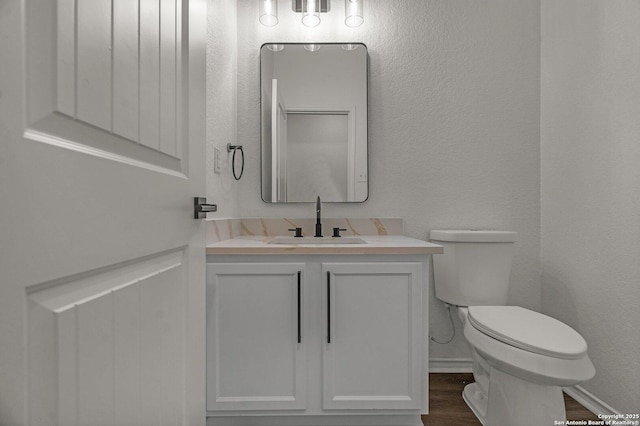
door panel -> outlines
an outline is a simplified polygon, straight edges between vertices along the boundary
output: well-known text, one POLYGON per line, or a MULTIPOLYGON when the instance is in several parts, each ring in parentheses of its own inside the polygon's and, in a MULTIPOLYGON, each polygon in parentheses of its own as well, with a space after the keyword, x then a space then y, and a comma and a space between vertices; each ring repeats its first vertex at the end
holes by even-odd
POLYGON ((57 410, 61 425, 85 425, 178 424, 184 413, 180 394, 181 378, 186 364, 185 353, 184 319, 185 301, 181 276, 185 268, 183 250, 66 282, 59 282, 29 293, 29 320, 30 384, 34 392, 29 401, 32 424, 50 424, 49 413, 57 410), (51 394, 59 394, 58 406, 52 402, 51 394), (48 384, 50 389, 44 389, 43 384, 48 384))
POLYGON ((74 84, 77 89, 76 98, 76 117, 82 121, 108 131, 112 129, 111 99, 112 85, 111 72, 112 68, 111 29, 111 0, 92 0, 91 2, 83 1, 76 2, 77 8, 74 25, 76 29, 75 47, 77 47, 75 61, 76 76, 74 84))
MULTIPOLYGON (((56 58, 55 56, 57 95, 56 110, 63 114, 73 117, 75 116, 75 8, 75 0, 57 0, 57 17, 55 34, 56 46, 56 58)), ((37 20, 40 25, 42 21, 49 22, 46 19, 40 20, 31 15, 33 20, 37 20)), ((119 23, 122 19, 116 19, 113 23, 119 23)), ((117 61, 114 70, 121 61, 117 61)))
POLYGON ((208 315, 207 342, 207 409, 212 410, 273 410, 304 409, 306 405, 306 341, 298 338, 303 326, 304 264, 281 264, 244 263, 240 264, 208 264, 207 311, 208 315))
MULTIPOLYGON (((126 139, 137 142, 139 134, 138 112, 140 107, 138 98, 139 90, 139 79, 134 77, 138 76, 139 64, 139 29, 138 25, 139 15, 138 2, 129 0, 114 0, 113 5, 114 22, 113 34, 113 133, 121 136, 126 139)), ((65 93, 65 89, 60 89, 60 82, 58 87, 59 93, 65 93)))
POLYGON ((324 305, 323 380, 323 409, 416 409, 421 407, 422 381, 421 377, 422 329, 422 271, 420 263, 323 263, 324 286, 325 290, 324 305))
POLYGON ((174 0, 142 0, 136 1, 114 0, 79 1, 59 0, 56 9, 54 2, 43 7, 36 2, 27 4, 27 20, 30 44, 28 68, 30 73, 29 96, 29 125, 50 135, 68 139, 67 133, 62 133, 54 123, 51 116, 61 114, 68 119, 65 127, 91 125, 95 131, 101 130, 105 135, 94 135, 89 142, 86 137, 76 138, 76 142, 85 143, 119 154, 127 154, 116 147, 126 141, 179 159, 182 151, 178 146, 181 139, 178 134, 179 108, 182 87, 179 83, 182 30, 180 1, 174 0), (107 144, 101 141, 115 139, 107 144))
POLYGON ((204 231, 202 222, 193 219, 193 196, 204 194, 204 173, 206 2, 202 0, 124 1, 120 0, 70 1, 5 0, 0 9, 0 259, 0 424, 17 425, 171 424, 196 425, 205 423, 204 378, 204 231), (141 39, 137 10, 157 16, 150 45, 141 39), (142 56, 152 58, 145 67, 141 67, 142 56), (144 127, 145 145, 139 142, 144 127), (140 95, 142 83, 149 87, 140 95))

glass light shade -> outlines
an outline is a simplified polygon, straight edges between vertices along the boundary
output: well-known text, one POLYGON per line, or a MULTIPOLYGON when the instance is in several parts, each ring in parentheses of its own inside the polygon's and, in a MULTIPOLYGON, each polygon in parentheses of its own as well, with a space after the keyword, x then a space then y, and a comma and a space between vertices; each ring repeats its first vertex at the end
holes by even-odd
POLYGON ((303 0, 303 11, 302 22, 305 26, 310 27, 314 27, 319 25, 321 21, 320 18, 320 13, 319 0, 303 0))
POLYGON ((266 46, 268 47, 267 48, 272 51, 277 52, 284 50, 284 44, 270 44, 266 46))
POLYGON ((310 52, 315 52, 319 50, 320 50, 321 46, 320 44, 305 44, 304 47, 304 49, 310 52))
POLYGON ((364 21, 363 16, 363 0, 345 0, 345 24, 349 27, 357 27, 361 25, 364 21))
POLYGON ((277 4, 277 0, 260 0, 260 6, 259 19, 262 25, 269 26, 274 26, 278 23, 277 4))

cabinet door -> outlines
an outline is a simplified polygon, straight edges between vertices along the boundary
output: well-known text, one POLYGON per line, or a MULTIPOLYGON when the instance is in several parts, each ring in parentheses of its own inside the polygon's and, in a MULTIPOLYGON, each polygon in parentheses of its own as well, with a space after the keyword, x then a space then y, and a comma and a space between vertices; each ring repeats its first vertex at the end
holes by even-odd
POLYGON ((306 361, 302 317, 304 290, 304 263, 255 263, 217 264, 207 264, 207 410, 269 410, 304 409, 306 405, 306 361))
POLYGON ((381 263, 323 263, 323 313, 324 317, 323 366, 323 409, 417 409, 421 408, 422 386, 422 346, 422 266, 420 262, 381 263))

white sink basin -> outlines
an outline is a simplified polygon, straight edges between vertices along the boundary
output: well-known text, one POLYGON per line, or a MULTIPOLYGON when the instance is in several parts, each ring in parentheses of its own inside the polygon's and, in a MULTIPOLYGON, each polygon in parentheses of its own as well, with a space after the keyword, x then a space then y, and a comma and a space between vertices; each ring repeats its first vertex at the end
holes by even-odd
POLYGON ((360 238, 351 236, 339 237, 301 237, 279 236, 268 241, 268 244, 366 244, 366 241, 360 238))

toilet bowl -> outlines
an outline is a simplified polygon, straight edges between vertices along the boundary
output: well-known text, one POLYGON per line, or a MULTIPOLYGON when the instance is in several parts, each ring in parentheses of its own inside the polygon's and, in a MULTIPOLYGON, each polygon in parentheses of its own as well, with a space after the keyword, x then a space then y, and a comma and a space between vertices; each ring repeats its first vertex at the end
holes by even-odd
POLYGON ((441 300, 456 307, 472 355, 474 382, 464 387, 463 398, 484 426, 524 426, 553 425, 555 421, 564 421, 566 417, 562 387, 575 385, 590 379, 595 375, 595 369, 587 354, 587 343, 580 334, 567 325, 553 318, 525 308, 506 305, 512 256, 516 233, 505 231, 431 231, 431 240, 444 246, 444 255, 434 256, 434 269, 436 296, 441 300))
POLYGON ((563 323, 545 315, 516 306, 474 306, 470 307, 457 307, 458 313, 464 325, 464 335, 471 347, 475 382, 464 387, 463 398, 483 425, 551 425, 566 418, 561 387, 574 385, 590 379, 595 375, 595 369, 586 353, 587 346, 582 336, 563 323))

